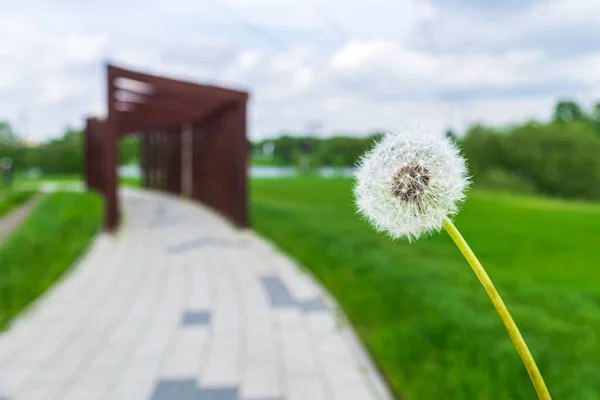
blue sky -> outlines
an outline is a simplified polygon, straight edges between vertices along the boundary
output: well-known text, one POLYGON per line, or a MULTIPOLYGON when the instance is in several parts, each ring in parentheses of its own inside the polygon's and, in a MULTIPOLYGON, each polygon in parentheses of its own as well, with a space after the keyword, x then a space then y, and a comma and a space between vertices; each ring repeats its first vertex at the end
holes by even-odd
POLYGON ((557 97, 571 97, 588 107, 600 97, 600 4, 597 0, 510 0, 494 2, 487 0, 335 0, 320 1, 256 0, 111 0, 102 2, 75 0, 0 0, 0 119, 9 119, 28 139, 37 140, 59 135, 66 125, 80 126, 87 113, 104 114, 104 62, 108 60, 141 70, 252 91, 249 115, 250 137, 256 139, 275 135, 282 131, 301 132, 310 121, 321 121, 322 133, 361 133, 377 129, 400 129, 418 124, 440 132, 449 127, 460 131, 475 121, 503 124, 534 118, 547 118, 557 97))

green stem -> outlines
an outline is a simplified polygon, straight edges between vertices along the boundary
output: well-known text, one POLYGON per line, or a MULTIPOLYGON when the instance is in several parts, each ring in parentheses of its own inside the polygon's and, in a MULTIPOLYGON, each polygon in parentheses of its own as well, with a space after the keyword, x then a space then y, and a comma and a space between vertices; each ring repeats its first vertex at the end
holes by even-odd
POLYGON ((509 335, 523 362, 532 381, 540 400, 551 400, 551 397, 533 357, 506 306, 485 270, 472 251, 467 243, 458 230, 447 217, 444 221, 444 227, 472 268, 481 283, 485 289, 507 330, 509 335))

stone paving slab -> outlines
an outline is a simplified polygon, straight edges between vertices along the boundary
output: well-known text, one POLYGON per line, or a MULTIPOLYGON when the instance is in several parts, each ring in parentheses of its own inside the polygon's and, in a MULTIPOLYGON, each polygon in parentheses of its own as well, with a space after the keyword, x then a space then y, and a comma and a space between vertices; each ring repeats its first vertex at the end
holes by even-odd
POLYGON ((162 194, 128 188, 123 193, 125 223, 116 236, 100 234, 77 267, 17 320, 9 330, 0 336, 0 400, 96 400, 100 399, 151 400, 385 400, 393 399, 329 295, 288 258, 249 230, 236 230, 215 214, 194 203, 162 194))

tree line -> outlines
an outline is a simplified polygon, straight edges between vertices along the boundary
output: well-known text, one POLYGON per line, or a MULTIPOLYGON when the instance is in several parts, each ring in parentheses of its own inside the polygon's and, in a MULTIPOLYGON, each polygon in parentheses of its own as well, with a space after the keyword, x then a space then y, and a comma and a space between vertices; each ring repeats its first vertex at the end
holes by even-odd
MULTIPOLYGON (((570 198, 600 199, 600 102, 595 104, 590 110, 586 110, 572 100, 561 100, 556 103, 550 121, 528 121, 524 123, 502 127, 494 127, 478 124, 471 126, 461 136, 450 130, 445 134, 458 145, 467 160, 472 178, 476 186, 570 198)), ((252 144, 253 158, 257 163, 275 165, 298 165, 303 155, 309 154, 312 167, 327 166, 352 167, 367 150, 381 137, 382 133, 373 133, 364 137, 351 137, 342 135, 326 138, 284 135, 274 139, 266 139, 252 144)))
MULTIPOLYGON (((7 157, 13 159, 14 171, 21 174, 32 171, 37 171, 43 175, 79 175, 83 172, 84 158, 84 135, 83 131, 69 127, 67 127, 61 137, 34 144, 28 142, 14 131, 9 123, 5 121, 0 123, 0 158, 7 157)), ((137 163, 139 159, 139 142, 136 135, 122 139, 119 143, 120 160, 121 164, 137 163)))
POLYGON ((546 122, 530 121, 523 124, 500 128, 496 128, 478 124, 469 128, 464 136, 458 138, 452 132, 447 133, 458 143, 466 157, 475 183, 483 186, 569 198, 600 199, 600 103, 597 103, 588 113, 573 101, 558 101, 551 120, 546 122))
MULTIPOLYGON (((554 196, 577 198, 600 199, 600 102, 588 110, 571 100, 560 100, 555 106, 550 121, 531 121, 521 124, 502 127, 495 127, 478 124, 472 126, 461 134, 449 131, 445 134, 458 144, 468 161, 470 171, 476 185, 522 192, 534 192, 554 196)), ((298 166, 304 163, 310 168, 317 168, 321 166, 352 167, 367 150, 382 136, 382 132, 373 132, 362 137, 357 137, 341 134, 330 137, 301 136, 283 134, 276 138, 262 140, 249 143, 253 165, 298 166)), ((13 131, 8 123, 0 121, 0 157, 8 156, 14 160, 15 173, 36 170, 43 174, 81 174, 83 167, 83 132, 68 127, 62 136, 36 145, 29 145, 13 131)), ((135 134, 120 140, 120 164, 135 164, 139 162, 139 140, 135 134)))

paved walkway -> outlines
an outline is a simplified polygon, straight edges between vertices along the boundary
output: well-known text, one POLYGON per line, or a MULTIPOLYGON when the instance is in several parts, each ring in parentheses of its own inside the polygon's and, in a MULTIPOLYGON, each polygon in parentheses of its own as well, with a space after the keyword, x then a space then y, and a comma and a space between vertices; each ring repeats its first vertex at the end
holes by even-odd
POLYGON ((35 203, 39 198, 38 196, 34 196, 25 203, 12 210, 7 214, 0 217, 0 243, 28 216, 31 209, 35 203))
POLYGON ((117 237, 101 234, 73 271, 0 337, 0 400, 84 400, 107 399, 140 400, 355 400, 390 399, 389 395, 346 324, 342 322, 328 296, 288 259, 249 231, 237 231, 207 210, 187 201, 141 191, 124 192, 125 224, 117 237))

